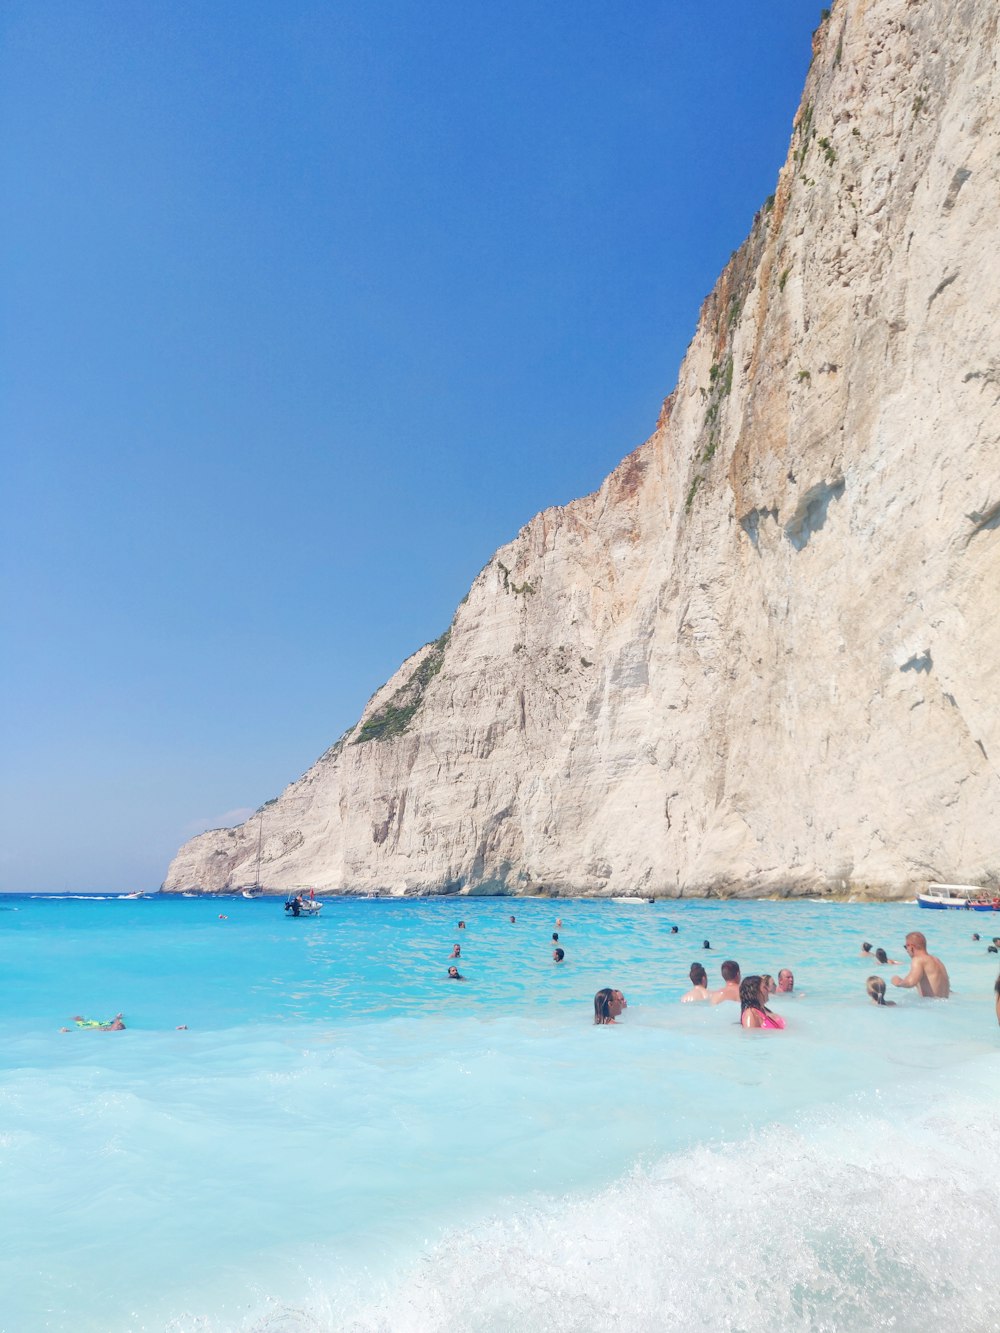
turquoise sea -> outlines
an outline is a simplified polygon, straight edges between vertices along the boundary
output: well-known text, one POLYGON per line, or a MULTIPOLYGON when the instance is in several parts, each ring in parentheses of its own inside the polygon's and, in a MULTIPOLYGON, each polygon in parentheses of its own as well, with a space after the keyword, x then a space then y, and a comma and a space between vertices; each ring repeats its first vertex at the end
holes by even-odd
POLYGON ((992 999, 998 959, 985 951, 1000 922, 989 914, 930 913, 909 905, 684 902, 647 905, 503 899, 329 900, 318 920, 285 918, 280 900, 9 897, 0 898, 3 1007, 0 1013, 0 1328, 8 1332, 324 1333, 328 1330, 871 1330, 994 1330, 1000 1326, 1000 1035, 992 999), (743 1033, 735 1005, 679 1005, 692 960, 705 961, 714 982, 727 956, 748 972, 794 969, 797 995, 774 1000, 788 1022, 785 1033, 743 1033), (898 991, 896 1008, 877 1009, 866 999, 862 938, 904 961, 903 936, 919 927, 950 969, 955 996, 945 1004, 898 991), (603 985, 621 987, 630 1003, 621 1025, 595 1029, 591 997, 603 985), (123 1010, 127 1032, 79 1031, 70 1015, 108 1018, 123 1010), (465 983, 443 979, 455 942, 465 983), (567 961, 553 964, 551 934, 557 928, 567 961))

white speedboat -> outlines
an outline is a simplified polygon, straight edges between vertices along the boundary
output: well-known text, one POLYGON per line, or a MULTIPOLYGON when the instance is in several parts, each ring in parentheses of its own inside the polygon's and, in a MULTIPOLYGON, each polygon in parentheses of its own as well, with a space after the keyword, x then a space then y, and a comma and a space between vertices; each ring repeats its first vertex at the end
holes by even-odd
POLYGON ((926 892, 917 895, 918 907, 936 910, 955 910, 1000 911, 1000 896, 997 892, 985 889, 980 886, 933 883, 929 883, 926 892))

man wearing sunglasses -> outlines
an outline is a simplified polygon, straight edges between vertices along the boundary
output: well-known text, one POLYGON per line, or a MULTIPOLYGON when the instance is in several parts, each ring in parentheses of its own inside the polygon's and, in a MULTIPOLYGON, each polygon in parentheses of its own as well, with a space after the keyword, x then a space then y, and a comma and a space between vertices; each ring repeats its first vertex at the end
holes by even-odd
POLYGON ((934 998, 948 998, 951 990, 947 971, 940 959, 928 953, 926 939, 922 933, 914 931, 906 936, 904 947, 911 959, 911 967, 906 977, 892 976, 891 981, 895 987, 918 988, 922 996, 934 998))

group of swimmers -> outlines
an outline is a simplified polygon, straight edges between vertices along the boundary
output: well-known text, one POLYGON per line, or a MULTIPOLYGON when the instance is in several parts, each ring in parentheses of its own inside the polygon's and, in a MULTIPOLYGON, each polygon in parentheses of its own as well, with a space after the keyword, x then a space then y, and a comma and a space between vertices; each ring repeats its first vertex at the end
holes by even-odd
MULTIPOLYGON (((559 935, 557 931, 552 933, 551 940, 553 947, 552 960, 559 965, 565 958, 565 951, 559 944, 559 935)), ((446 979, 463 981, 467 978, 459 972, 457 964, 452 963, 447 967, 446 979)), ((461 957, 461 946, 456 942, 448 959, 457 959, 461 957)), ((466 923, 461 919, 458 923, 458 929, 466 930, 466 923)), ((509 924, 516 924, 516 916, 509 915, 509 924)), ((556 926, 561 928, 563 924, 561 918, 557 918, 556 926)))
MULTIPOLYGON (((784 1029, 784 1019, 771 1010, 768 1003, 773 995, 794 993, 794 975, 788 967, 779 970, 777 982, 768 974, 742 976, 739 964, 729 958, 721 964, 722 987, 710 991, 706 969, 697 961, 691 964, 689 973, 691 988, 682 998, 682 1002, 706 1001, 715 1004, 730 1001, 739 1002, 741 1026, 748 1029, 784 1029)), ((949 974, 941 959, 929 953, 925 936, 920 931, 912 931, 905 937, 904 948, 911 962, 906 976, 893 975, 890 980, 894 987, 917 990, 924 998, 947 999, 951 994, 949 974)), ((613 1024, 626 1005, 621 991, 604 988, 594 996, 595 1024, 613 1024)), ((878 974, 867 977, 866 992, 873 1003, 882 1007, 894 1004, 886 999, 886 982, 878 974)), ((882 965, 899 966, 881 947, 873 951, 871 943, 864 941, 860 955, 882 965)), ((1000 1024, 1000 975, 995 985, 997 1019, 1000 1024)), ((709 941, 704 941, 703 948, 710 948, 709 941)))

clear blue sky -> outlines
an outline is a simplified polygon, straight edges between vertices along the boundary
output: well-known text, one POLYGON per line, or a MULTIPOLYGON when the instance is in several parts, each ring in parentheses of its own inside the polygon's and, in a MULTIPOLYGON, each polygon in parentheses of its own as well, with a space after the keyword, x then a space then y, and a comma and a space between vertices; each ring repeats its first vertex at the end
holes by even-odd
POLYGON ((809 60, 819 4, 673 0, 618 6, 586 0, 472 5, 455 0, 281 0, 8 0, 0 17, 3 326, 0 354, 0 436, 3 446, 0 890, 155 889, 175 848, 197 830, 236 820, 294 780, 349 724, 405 656, 443 631, 477 571, 537 510, 586 493, 651 432, 709 289, 777 178, 809 60))

